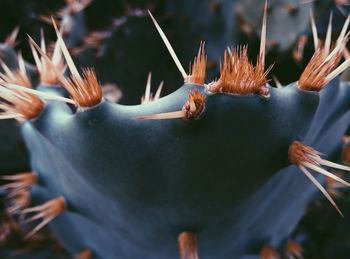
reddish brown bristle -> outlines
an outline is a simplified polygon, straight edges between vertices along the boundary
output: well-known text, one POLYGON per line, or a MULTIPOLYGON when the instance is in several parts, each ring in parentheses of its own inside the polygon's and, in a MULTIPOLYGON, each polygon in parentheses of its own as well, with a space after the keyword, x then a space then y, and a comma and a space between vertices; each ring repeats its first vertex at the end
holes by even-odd
POLYGON ((42 219, 42 222, 35 227, 31 232, 26 235, 26 239, 32 236, 36 233, 47 224, 57 217, 59 215, 65 211, 66 207, 66 203, 64 197, 60 196, 60 197, 50 200, 45 203, 41 205, 25 209, 21 212, 24 216, 24 214, 32 213, 36 213, 36 214, 26 219, 22 222, 22 224, 26 224, 37 220, 42 219))
POLYGON ((225 50, 223 62, 220 67, 220 78, 209 86, 209 90, 215 93, 219 92, 243 95, 252 94, 259 94, 264 96, 268 95, 267 81, 266 76, 271 68, 264 72, 263 60, 259 57, 255 68, 248 58, 247 46, 242 47, 236 48, 229 52, 225 50))
MULTIPOLYGON (((60 83, 60 81, 57 75, 53 69, 47 63, 43 58, 42 63, 42 69, 40 72, 40 79, 42 84, 49 85, 56 85, 60 83)), ((58 53, 56 57, 54 54, 55 50, 53 50, 53 51, 49 53, 49 57, 51 57, 53 62, 57 69, 57 70, 62 72, 63 75, 66 66, 62 57, 61 53, 58 53)))
POLYGON ((289 240, 286 245, 285 249, 287 258, 294 259, 302 259, 303 257, 302 252, 303 254, 303 249, 299 243, 293 240, 289 240))
POLYGON ((82 73, 82 77, 78 77, 73 75, 67 80, 68 84, 64 85, 67 90, 75 101, 79 104, 80 107, 91 107, 100 103, 102 99, 102 92, 100 84, 97 79, 96 74, 93 68, 84 68, 82 73))
POLYGON ((20 52, 18 55, 19 68, 15 70, 10 70, 10 69, 2 60, 1 63, 1 67, 3 68, 4 72, 0 74, 0 78, 4 81, 8 83, 18 84, 19 85, 26 87, 32 87, 31 82, 28 76, 27 75, 23 58, 20 52))
POLYGON ((6 212, 10 215, 18 214, 20 211, 28 207, 30 203, 30 194, 28 190, 26 189, 22 189, 14 193, 12 193, 6 196, 7 200, 9 204, 9 207, 6 208, 6 212))
POLYGON ((328 75, 336 68, 340 61, 342 57, 342 52, 338 52, 326 61, 327 57, 322 49, 317 49, 308 64, 305 68, 299 79, 298 83, 298 87, 301 89, 311 91, 318 91, 322 90, 324 86, 328 83, 327 79, 327 75, 328 75))
POLYGON ((56 85, 60 83, 59 78, 55 70, 63 74, 66 67, 63 58, 61 50, 57 42, 49 44, 48 51, 46 49, 46 45, 43 33, 42 31, 41 36, 41 51, 50 58, 51 64, 43 57, 39 58, 39 56, 32 41, 29 41, 33 56, 38 70, 40 75, 40 80, 42 84, 49 85, 56 85), (52 66, 56 66, 54 70, 52 66))
POLYGON ((90 107, 96 105, 101 102, 102 98, 102 92, 100 84, 97 79, 95 72, 93 68, 84 68, 81 76, 73 61, 71 56, 64 42, 61 34, 58 30, 56 24, 53 22, 56 33, 58 38, 57 43, 61 50, 65 58, 71 74, 70 78, 66 78, 62 75, 62 71, 59 71, 53 62, 46 54, 43 49, 38 46, 34 41, 34 40, 29 37, 29 39, 34 48, 38 51, 45 60, 50 67, 55 73, 57 77, 62 84, 66 89, 74 100, 76 104, 83 108, 90 107))
POLYGON ((290 161, 294 164, 299 166, 300 165, 304 162, 314 163, 315 162, 314 159, 310 158, 309 156, 310 154, 315 155, 319 155, 319 152, 318 152, 314 149, 313 148, 303 144, 302 143, 298 141, 293 141, 289 148, 289 155, 290 161))
POLYGON ((14 175, 6 175, 0 176, 1 181, 2 180, 8 181, 10 182, 1 186, 0 185, 0 189, 6 190, 6 191, 10 193, 17 192, 20 190, 29 188, 35 184, 37 180, 37 174, 34 172, 24 172, 14 175))
POLYGON ((339 213, 339 214, 343 216, 342 212, 340 210, 330 195, 327 191, 309 171, 309 169, 321 174, 332 179, 350 188, 350 184, 335 174, 334 174, 329 171, 325 170, 322 166, 328 166, 326 167, 342 170, 350 171, 350 167, 331 162, 321 158, 320 153, 314 149, 298 141, 293 141, 289 148, 289 158, 292 163, 299 167, 299 168, 312 182, 323 194, 339 213))
POLYGON ((198 91, 198 90, 195 89, 190 92, 190 93, 187 101, 181 110, 185 112, 185 118, 188 119, 198 119, 203 112, 205 108, 205 96, 198 91))
POLYGON ((1 104, 0 108, 5 112, 0 115, 11 115, 20 122, 26 119, 28 120, 32 119, 37 118, 44 108, 44 104, 39 97, 33 94, 28 93, 21 91, 14 90, 10 90, 4 87, 0 87, 0 97, 6 101, 1 104))
POLYGON ((5 74, 1 73, 0 74, 1 79, 6 82, 15 84, 27 87, 32 87, 31 83, 27 75, 22 73, 19 69, 12 71, 12 73, 13 77, 8 75, 5 71, 5 74))
POLYGON ((273 248, 271 245, 266 245, 261 249, 260 254, 260 258, 263 259, 279 259, 281 258, 278 252, 274 249, 273 248))
POLYGON ((339 67, 337 67, 341 59, 350 33, 346 33, 350 22, 350 15, 346 20, 341 31, 338 38, 335 43, 332 52, 331 48, 332 20, 332 14, 330 17, 325 41, 323 47, 318 47, 321 45, 317 35, 317 31, 314 19, 312 13, 311 15, 312 26, 315 48, 315 52, 308 64, 304 70, 298 82, 298 86, 300 89, 314 91, 319 91, 323 89, 325 85, 345 70, 350 64, 350 59, 345 60, 339 67))
MULTIPOLYGON (((55 71, 53 71, 47 67, 44 67, 43 71, 40 75, 40 79, 42 84, 47 85, 58 85, 60 82, 58 78, 54 72, 55 71)), ((61 67, 64 67, 63 63, 62 64, 63 66, 61 67)))
POLYGON ((189 74, 186 80, 184 81, 187 83, 191 83, 203 85, 205 83, 206 69, 207 59, 205 55, 205 51, 204 49, 205 43, 201 42, 198 52, 198 54, 194 59, 193 65, 190 68, 189 74))
POLYGON ((180 256, 178 257, 181 259, 198 259, 198 251, 197 238, 195 234, 190 232, 183 232, 179 234, 178 239, 178 244, 179 252, 180 256))
MULTIPOLYGON (((69 79, 62 78, 61 72, 60 74, 57 69, 54 69, 61 82, 66 89, 78 105, 83 108, 91 107, 100 103, 102 99, 102 92, 100 84, 97 79, 96 74, 93 68, 87 68, 83 69, 82 76, 79 73, 65 44, 61 34, 58 29, 56 25, 53 20, 54 28, 56 32, 58 44, 59 45, 64 56, 70 71, 71 75, 69 79)), ((47 56, 44 54, 45 59, 47 60, 47 56)))

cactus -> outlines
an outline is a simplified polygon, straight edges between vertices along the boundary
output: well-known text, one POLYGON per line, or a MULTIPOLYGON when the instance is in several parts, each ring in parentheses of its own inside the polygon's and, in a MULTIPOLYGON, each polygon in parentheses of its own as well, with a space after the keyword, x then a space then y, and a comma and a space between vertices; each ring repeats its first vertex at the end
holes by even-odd
POLYGON ((348 37, 346 33, 350 18, 346 21, 334 46, 330 42, 330 29, 322 46, 315 31, 315 52, 298 81, 282 88, 273 88, 268 83, 267 75, 271 68, 265 65, 266 26, 266 4, 259 51, 255 65, 249 61, 247 46, 226 49, 220 68, 220 77, 206 84, 207 59, 203 41, 187 74, 165 34, 151 14, 151 18, 184 80, 184 84, 176 91, 160 99, 159 91, 151 96, 151 76, 149 76, 146 91, 141 104, 131 106, 118 104, 104 100, 101 85, 93 68, 78 70, 65 43, 64 37, 53 21, 57 39, 53 50, 47 50, 44 40, 40 46, 30 37, 30 44, 40 77, 37 90, 31 89, 22 60, 15 78, 11 77, 11 70, 4 65, 0 93, 2 100, 3 118, 12 118, 21 123, 20 130, 30 152, 31 172, 2 176, 2 188, 11 204, 5 211, 19 220, 29 239, 47 225, 69 253, 80 258, 179 258, 184 259, 207 258, 252 258, 301 257, 302 247, 293 238, 293 231, 304 213, 304 208, 320 191, 342 216, 342 211, 323 184, 326 177, 345 186, 350 184, 337 175, 334 170, 350 171, 349 167, 333 162, 339 159, 342 148, 342 136, 348 131, 349 117, 348 100, 350 93, 347 83, 337 78, 349 65, 349 58, 339 65, 348 37), (70 71, 69 75, 64 74, 65 63, 70 71))
MULTIPOLYGON (((313 2, 303 3, 299 1, 289 0, 283 0, 279 1, 273 1, 269 2, 268 7, 269 19, 267 35, 268 41, 268 49, 272 49, 284 52, 292 48, 300 35, 305 33, 308 29, 309 14, 314 4, 313 2), (284 34, 288 30, 288 35, 284 34)), ((259 29, 261 21, 260 13, 263 8, 264 1, 238 1, 236 8, 241 31, 247 34, 256 35, 260 34, 259 29)))

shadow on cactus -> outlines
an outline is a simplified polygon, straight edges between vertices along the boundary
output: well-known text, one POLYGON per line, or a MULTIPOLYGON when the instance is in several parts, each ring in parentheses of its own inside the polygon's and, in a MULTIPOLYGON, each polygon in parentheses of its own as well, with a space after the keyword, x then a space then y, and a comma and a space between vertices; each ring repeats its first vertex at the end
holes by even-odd
POLYGON ((1 178, 7 182, 2 186, 13 203, 6 211, 18 218, 23 227, 33 224, 27 234, 27 239, 49 223, 55 235, 70 253, 88 258, 180 258, 184 259, 207 258, 274 258, 282 255, 297 258, 301 256, 302 249, 299 243, 292 239, 292 233, 303 214, 305 207, 320 190, 341 215, 341 210, 325 187, 323 175, 346 186, 350 185, 337 175, 336 170, 350 171, 349 167, 335 163, 342 146, 341 139, 348 129, 350 114, 350 88, 336 77, 349 66, 349 58, 339 65, 348 37, 347 30, 349 18, 333 48, 328 40, 323 46, 315 35, 315 53, 298 81, 282 88, 273 88, 268 84, 267 75, 270 68, 265 68, 266 10, 265 6, 259 54, 255 65, 249 61, 246 46, 227 49, 221 64, 220 78, 206 84, 206 66, 205 43, 201 44, 189 73, 183 68, 165 34, 151 15, 153 21, 184 80, 184 85, 171 94, 160 98, 160 89, 153 98, 150 92, 150 75, 141 105, 126 106, 104 100, 99 81, 92 68, 77 69, 55 23, 57 41, 52 52, 46 51, 44 42, 40 47, 30 37, 30 42, 41 81, 36 91, 3 75, 0 90, 4 109, 3 118, 14 118, 21 122, 21 131, 30 152, 33 171, 1 178), (70 73, 67 78, 63 73, 63 57, 70 73))

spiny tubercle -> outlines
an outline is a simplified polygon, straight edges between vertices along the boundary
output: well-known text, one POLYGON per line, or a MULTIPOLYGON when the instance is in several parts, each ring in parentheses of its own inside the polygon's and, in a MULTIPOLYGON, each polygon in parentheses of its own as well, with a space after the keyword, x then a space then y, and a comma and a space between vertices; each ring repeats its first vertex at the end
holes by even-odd
POLYGON ((1 108, 4 112, 3 114, 14 115, 14 118, 21 122, 26 119, 28 120, 32 119, 37 118, 44 108, 44 104, 42 100, 34 94, 12 90, 8 89, 4 87, 0 87, 0 96, 7 102, 3 102, 0 104, 1 108))
POLYGON ((219 92, 224 93, 236 94, 240 95, 255 94, 259 94, 263 96, 268 96, 269 92, 267 85, 267 81, 266 76, 269 71, 271 67, 264 73, 264 66, 262 58, 259 56, 255 68, 249 60, 248 55, 247 46, 240 47, 236 48, 229 51, 226 50, 224 54, 224 58, 223 62, 220 67, 220 78, 209 85, 209 91, 215 93, 219 92))
POLYGON ((161 113, 155 114, 151 114, 143 115, 132 118, 132 119, 137 120, 150 120, 169 119, 182 118, 190 120, 194 120, 199 119, 205 108, 205 96, 196 89, 193 89, 190 93, 186 102, 183 106, 181 110, 172 112, 161 113))
POLYGON ((188 99, 182 108, 182 112, 183 110, 185 113, 185 118, 188 119, 198 119, 204 110, 205 108, 205 96, 198 91, 198 90, 195 89, 190 92, 188 99))
POLYGON ((100 84, 98 80, 94 68, 82 68, 82 77, 78 77, 73 75, 67 80, 68 84, 64 85, 74 100, 78 103, 80 107, 91 107, 100 103, 102 99, 102 92, 100 84))
POLYGON ((313 163, 315 162, 311 157, 310 159, 310 155, 317 155, 317 157, 320 153, 313 148, 303 144, 302 143, 298 141, 294 141, 290 146, 289 151, 289 158, 292 163, 299 166, 300 165, 305 162, 313 163))
POLYGON ((326 79, 329 74, 336 68, 340 61, 343 53, 339 52, 337 53, 327 60, 327 57, 322 49, 317 49, 309 62, 305 68, 298 81, 298 87, 301 89, 311 91, 318 91, 322 90, 324 86, 328 83, 326 79))

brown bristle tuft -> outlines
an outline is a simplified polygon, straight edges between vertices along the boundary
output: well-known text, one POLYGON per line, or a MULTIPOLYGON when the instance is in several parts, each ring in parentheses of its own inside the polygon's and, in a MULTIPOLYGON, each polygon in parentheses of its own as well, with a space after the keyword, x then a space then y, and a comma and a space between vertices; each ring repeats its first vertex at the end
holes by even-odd
POLYGON ((190 93, 187 101, 183 107, 182 109, 185 113, 185 118, 188 119, 198 119, 203 112, 205 108, 205 96, 198 91, 198 90, 195 89, 190 92, 190 93))
POLYGON ((289 160, 299 168, 312 182, 323 194, 339 213, 342 217, 343 215, 342 213, 330 195, 327 191, 309 171, 308 168, 314 171, 332 179, 350 188, 350 184, 338 176, 324 169, 323 166, 335 169, 350 171, 350 167, 335 163, 321 158, 321 153, 317 151, 313 148, 306 145, 298 141, 293 141, 289 148, 289 160))
POLYGON ((39 56, 32 41, 29 41, 32 53, 38 70, 40 75, 40 83, 47 85, 56 85, 60 83, 59 78, 55 70, 63 74, 66 68, 60 47, 59 46, 58 42, 55 43, 48 46, 48 51, 46 50, 46 46, 44 36, 42 31, 41 38, 41 49, 43 53, 49 57, 52 64, 50 65, 47 60, 42 56, 40 59, 39 56), (56 68, 53 69, 52 65, 56 68))
POLYGON ((178 238, 179 258, 182 259, 198 259, 198 251, 197 238, 195 234, 190 232, 183 232, 179 234, 178 238))
POLYGON ((0 187, 0 189, 4 190, 10 194, 10 195, 19 191, 20 190, 24 189, 28 189, 36 183, 37 179, 37 174, 34 172, 24 172, 19 174, 11 175, 4 175, 0 176, 0 180, 4 180, 8 182, 0 187))
POLYGON ((68 80, 68 85, 64 85, 65 87, 72 97, 81 108, 91 107, 100 103, 102 99, 102 92, 100 84, 97 79, 97 77, 94 68, 84 68, 82 73, 82 77, 77 77, 76 75, 72 74, 68 80))
POLYGON ((205 108, 205 96, 198 91, 198 90, 195 89, 190 92, 188 99, 180 111, 168 112, 167 113, 151 114, 139 116, 132 118, 135 120, 149 120, 170 119, 181 118, 190 120, 194 120, 199 119, 205 108))
POLYGON ((59 76, 60 81, 78 105, 83 108, 91 107, 100 103, 102 99, 102 92, 100 84, 97 79, 97 78, 94 68, 84 68, 83 70, 82 77, 79 73, 65 44, 61 34, 58 29, 56 25, 53 20, 54 28, 56 32, 58 45, 59 45, 64 56, 68 67, 71 73, 70 79, 63 78, 61 74, 57 73, 57 69, 55 69, 56 75, 59 76))
POLYGON ((293 240, 289 240, 286 245, 285 250, 287 258, 302 259, 303 257, 303 249, 301 245, 297 242, 293 240))
POLYGON ((19 174, 11 175, 4 175, 0 177, 0 181, 1 180, 8 182, 0 186, 0 189, 6 192, 5 199, 6 197, 8 208, 7 206, 6 211, 9 215, 13 215, 17 213, 21 210, 27 207, 29 204, 30 199, 28 190, 37 182, 37 176, 36 172, 24 172, 19 174))
POLYGON ((11 90, 7 88, 2 86, 0 89, 0 97, 5 101, 0 104, 0 109, 4 111, 4 112, 0 114, 0 119, 13 118, 20 122, 32 119, 37 118, 44 108, 44 104, 42 100, 37 96, 33 94, 21 91, 15 90, 11 90))
POLYGON ((10 83, 17 84, 26 87, 32 87, 31 82, 26 74, 24 74, 18 69, 13 71, 12 70, 11 75, 10 75, 5 72, 6 73, 0 73, 0 78, 4 81, 10 83))
POLYGON ((18 57, 19 68, 15 70, 10 70, 10 68, 2 61, 0 61, 1 65, 2 68, 4 72, 0 74, 0 79, 5 82, 10 83, 17 84, 22 86, 31 88, 32 86, 31 82, 28 76, 27 75, 25 66, 23 58, 21 54, 19 52, 18 57))
POLYGON ((154 114, 150 114, 139 116, 132 118, 134 120, 157 120, 172 119, 181 118, 185 119, 194 120, 199 119, 205 108, 205 96, 202 94, 196 89, 195 89, 190 92, 190 93, 186 102, 180 111, 160 113, 154 114))
POLYGON ((25 189, 20 189, 20 190, 14 193, 9 194, 6 196, 7 204, 9 204, 7 208, 6 207, 6 211, 8 215, 13 215, 21 213, 19 212, 26 208, 30 205, 30 195, 29 190, 25 189))
POLYGON ((57 37, 57 44, 60 48, 65 59, 68 67, 71 73, 70 78, 65 78, 62 73, 55 65, 52 60, 48 57, 43 49, 39 47, 31 37, 29 37, 31 44, 41 55, 50 67, 55 73, 57 77, 64 87, 69 93, 74 100, 76 105, 80 106, 82 108, 92 107, 92 106, 96 105, 102 101, 102 92, 100 84, 97 79, 96 74, 93 68, 87 68, 83 69, 82 77, 80 74, 74 63, 72 58, 63 40, 62 36, 57 27, 54 21, 52 20, 57 37))
POLYGON ((340 33, 338 38, 335 43, 332 52, 331 49, 332 19, 332 13, 330 16, 325 42, 323 46, 319 47, 321 45, 317 35, 317 30, 314 19, 311 13, 312 28, 314 41, 315 50, 314 54, 301 75, 298 82, 298 86, 300 89, 312 91, 319 91, 323 89, 328 83, 345 70, 350 64, 350 58, 346 59, 342 64, 338 66, 339 63, 342 57, 350 34, 346 32, 350 22, 350 14, 347 18, 340 33))
POLYGON ((21 214, 24 215, 31 213, 29 214, 34 214, 34 215, 25 219, 20 223, 22 224, 26 224, 37 220, 42 219, 42 222, 37 225, 34 229, 27 234, 25 238, 27 239, 32 236, 36 233, 42 228, 66 210, 66 202, 64 198, 65 197, 60 196, 60 197, 50 200, 45 203, 44 204, 29 208, 22 210, 21 214))
POLYGON ((261 249, 260 254, 260 258, 263 259, 280 259, 281 257, 277 251, 270 245, 266 245, 261 249))
MULTIPOLYGON (((42 60, 42 71, 40 71, 40 79, 42 84, 49 85, 56 85, 60 83, 60 81, 56 74, 54 70, 52 70, 45 60, 42 60)), ((54 65, 58 68, 56 69, 63 72, 61 73, 63 74, 66 68, 66 66, 62 57, 61 53, 59 53, 57 57, 55 57, 53 56, 53 52, 51 56, 52 57, 54 65)))
POLYGON ((224 54, 224 58, 223 62, 220 66, 220 78, 209 86, 209 90, 215 93, 219 92, 226 93, 242 95, 253 94, 259 94, 265 96, 269 95, 269 91, 266 85, 267 81, 266 77, 268 73, 271 69, 271 67, 264 73, 264 68, 263 59, 259 56, 255 68, 248 58, 247 46, 244 46, 233 49, 229 51, 226 50, 224 54))
POLYGON ((327 76, 336 68, 340 61, 342 57, 342 52, 337 52, 330 58, 328 60, 323 49, 317 49, 309 62, 305 68, 298 81, 298 87, 301 89, 311 91, 318 91, 322 90, 324 86, 328 83, 327 76))
POLYGON ((313 148, 301 143, 302 142, 296 141, 295 141, 290 145, 289 152, 289 156, 291 163, 292 163, 298 166, 302 164, 304 162, 314 163, 314 159, 308 155, 314 155, 319 156, 320 153, 318 152, 313 148))
POLYGON ((186 80, 185 81, 186 83, 190 83, 203 85, 205 83, 206 71, 207 58, 205 54, 205 42, 201 42, 198 52, 198 54, 194 59, 193 65, 190 68, 189 74, 186 80))

